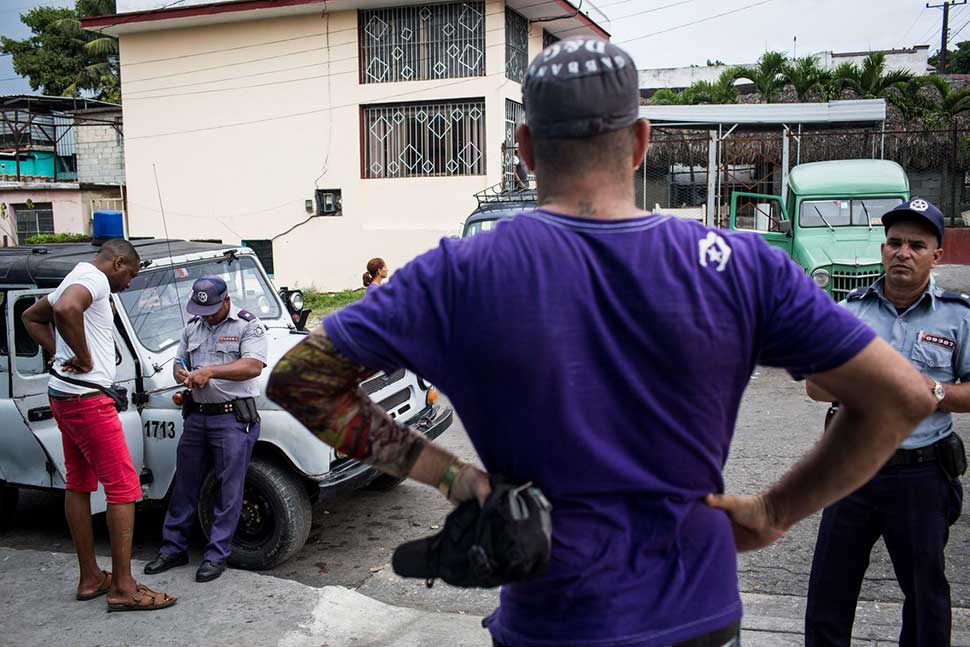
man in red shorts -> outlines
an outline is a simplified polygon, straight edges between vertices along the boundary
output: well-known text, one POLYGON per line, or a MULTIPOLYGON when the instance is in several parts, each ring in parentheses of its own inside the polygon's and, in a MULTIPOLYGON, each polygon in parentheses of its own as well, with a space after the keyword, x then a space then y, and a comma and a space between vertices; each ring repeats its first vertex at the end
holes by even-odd
POLYGON ((30 307, 23 315, 23 321, 31 337, 54 357, 53 372, 49 382, 51 408, 61 432, 66 466, 65 512, 79 561, 80 575, 76 598, 89 601, 107 593, 108 611, 153 610, 171 606, 177 599, 136 583, 131 574, 131 555, 135 502, 141 498, 141 489, 113 401, 99 389, 110 387, 115 375, 114 325, 110 294, 126 289, 139 270, 140 258, 134 247, 125 239, 113 239, 104 243, 93 262, 80 262, 53 292, 30 307), (107 502, 107 516, 112 552, 112 572, 102 571, 96 560, 91 516, 90 493, 96 490, 99 481, 103 484, 107 502))

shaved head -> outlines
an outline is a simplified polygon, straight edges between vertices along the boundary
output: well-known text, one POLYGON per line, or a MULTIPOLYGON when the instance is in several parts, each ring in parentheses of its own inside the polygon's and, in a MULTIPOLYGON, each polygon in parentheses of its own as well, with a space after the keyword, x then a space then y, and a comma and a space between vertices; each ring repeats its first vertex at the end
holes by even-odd
POLYGON ((112 261, 117 258, 123 258, 128 264, 137 266, 140 262, 140 256, 135 248, 129 241, 122 238, 110 239, 103 243, 98 254, 99 260, 112 261))

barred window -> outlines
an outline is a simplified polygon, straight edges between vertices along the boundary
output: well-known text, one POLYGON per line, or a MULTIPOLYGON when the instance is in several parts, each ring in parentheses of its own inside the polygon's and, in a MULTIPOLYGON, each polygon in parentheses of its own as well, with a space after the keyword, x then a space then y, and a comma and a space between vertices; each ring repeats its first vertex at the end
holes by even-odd
POLYGON ((430 176, 484 175, 486 167, 485 141, 485 98, 476 98, 445 102, 373 105, 362 107, 364 147, 363 174, 365 178, 396 178, 430 176))
POLYGON ((529 27, 528 20, 516 12, 506 8, 505 13, 506 61, 506 77, 512 81, 523 82, 528 63, 528 35, 529 27))
POLYGON ((524 109, 523 104, 506 98, 505 107, 505 153, 503 161, 503 187, 507 190, 512 190, 517 186, 515 180, 515 166, 514 159, 518 154, 516 131, 518 124, 524 120, 524 109))
POLYGON ((485 76, 485 51, 484 2, 464 2, 460 3, 395 7, 373 10, 360 10, 358 14, 359 36, 361 47, 360 79, 362 83, 375 83, 485 76))
POLYGON ((21 245, 29 237, 41 234, 55 234, 52 203, 12 204, 16 218, 18 237, 21 245))
POLYGON ((546 30, 543 30, 543 49, 544 49, 561 40, 559 37, 553 34, 546 30))

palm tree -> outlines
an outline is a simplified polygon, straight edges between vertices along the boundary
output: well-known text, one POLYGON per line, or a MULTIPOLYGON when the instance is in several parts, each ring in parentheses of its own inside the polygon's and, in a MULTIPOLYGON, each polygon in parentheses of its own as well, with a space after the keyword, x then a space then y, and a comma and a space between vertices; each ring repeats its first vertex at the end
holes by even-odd
POLYGON ((719 75, 718 79, 712 82, 708 81, 698 81, 692 84, 685 92, 687 101, 692 104, 729 104, 736 103, 738 95, 735 85, 738 71, 734 68, 728 68, 719 75))
POLYGON ((663 88, 658 90, 651 96, 650 101, 651 105, 685 105, 685 99, 684 92, 677 92, 668 88, 663 88))
POLYGON ((945 78, 939 75, 931 75, 924 78, 925 84, 935 89, 938 96, 938 101, 929 104, 929 112, 951 122, 956 115, 970 111, 970 88, 955 90, 945 78))
POLYGON ((784 69, 784 76, 794 89, 799 102, 807 101, 812 91, 818 88, 824 88, 831 76, 829 72, 820 66, 815 56, 807 56, 786 62, 784 69))
POLYGON ((909 83, 914 77, 911 73, 898 70, 886 71, 886 58, 883 52, 871 52, 865 58, 861 66, 851 63, 844 63, 838 66, 833 75, 836 87, 840 89, 849 88, 861 99, 883 98, 890 94, 890 90, 901 84, 909 83))
POLYGON ((755 66, 732 68, 736 79, 746 79, 752 82, 766 103, 775 103, 786 84, 785 70, 788 59, 784 52, 768 51, 761 56, 755 66))
POLYGON ((108 15, 116 13, 115 0, 76 0, 76 16, 56 22, 56 26, 63 33, 84 43, 83 49, 88 58, 87 63, 73 83, 65 89, 64 94, 77 96, 80 89, 100 88, 99 100, 120 101, 119 67, 118 60, 119 49, 117 38, 84 30, 81 25, 81 19, 90 16, 108 15))
POLYGON ((898 109, 907 123, 924 120, 930 111, 930 102, 924 91, 927 85, 926 77, 916 77, 908 82, 897 84, 895 91, 886 94, 886 100, 898 109))

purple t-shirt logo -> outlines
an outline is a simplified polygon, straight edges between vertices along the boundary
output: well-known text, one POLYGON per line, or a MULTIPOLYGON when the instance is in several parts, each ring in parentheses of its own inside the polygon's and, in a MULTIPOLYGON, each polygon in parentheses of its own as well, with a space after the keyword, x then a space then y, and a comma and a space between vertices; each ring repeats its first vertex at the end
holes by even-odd
POLYGON ((700 265, 707 268, 709 260, 712 265, 716 265, 717 272, 723 272, 731 254, 731 249, 722 237, 711 230, 705 238, 699 241, 699 247, 700 265))

